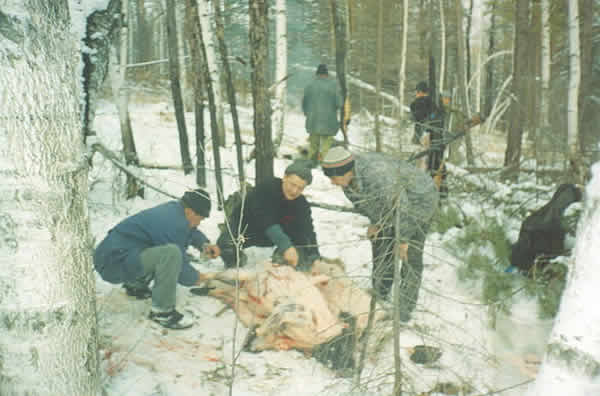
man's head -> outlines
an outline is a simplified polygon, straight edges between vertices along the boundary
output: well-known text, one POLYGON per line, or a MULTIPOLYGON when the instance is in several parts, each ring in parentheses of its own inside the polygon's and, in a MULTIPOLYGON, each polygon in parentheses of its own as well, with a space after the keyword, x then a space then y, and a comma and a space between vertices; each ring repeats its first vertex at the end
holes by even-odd
POLYGON ((351 182, 354 175, 354 158, 352 154, 340 145, 329 150, 321 162, 321 164, 324 174, 330 178, 332 184, 343 187, 347 187, 351 182))
POLYGON ((416 86, 416 97, 425 96, 429 94, 429 90, 427 82, 423 81, 420 81, 416 86))
POLYGON ((211 206, 210 196, 209 193, 202 189, 198 189, 185 192, 181 199, 181 201, 184 207, 184 211, 186 218, 190 224, 190 228, 194 228, 198 226, 203 219, 209 217, 211 206))
POLYGON ((310 161, 306 160, 296 160, 286 168, 282 182, 282 188, 285 199, 290 200, 294 200, 301 195, 305 187, 312 182, 312 177, 310 161))
POLYGON ((319 64, 316 71, 316 75, 319 76, 328 76, 328 68, 326 64, 319 64))

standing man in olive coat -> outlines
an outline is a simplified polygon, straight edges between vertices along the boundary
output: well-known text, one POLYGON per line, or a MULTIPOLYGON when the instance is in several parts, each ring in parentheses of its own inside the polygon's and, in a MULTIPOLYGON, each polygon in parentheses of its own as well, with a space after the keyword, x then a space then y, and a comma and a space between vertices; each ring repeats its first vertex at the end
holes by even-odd
POLYGON ((328 74, 327 64, 320 64, 317 69, 315 78, 305 87, 302 105, 302 110, 306 117, 305 128, 309 135, 309 158, 316 163, 326 155, 340 126, 337 114, 342 106, 342 99, 338 85, 336 80, 330 78, 328 74))

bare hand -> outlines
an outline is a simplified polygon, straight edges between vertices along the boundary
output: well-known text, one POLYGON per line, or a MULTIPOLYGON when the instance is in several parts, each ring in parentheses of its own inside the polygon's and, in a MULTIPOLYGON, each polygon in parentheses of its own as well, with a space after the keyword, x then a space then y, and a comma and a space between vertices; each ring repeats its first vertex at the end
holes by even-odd
POLYGON ((219 246, 217 245, 205 245, 203 249, 204 253, 208 256, 213 259, 219 256, 221 252, 219 246))
POLYGON ((369 225, 367 231, 367 238, 371 240, 375 239, 380 231, 380 227, 376 225, 369 225))
POLYGON ((298 253, 295 247, 291 246, 293 247, 288 248, 283 254, 283 258, 289 266, 290 265, 296 267, 298 263, 299 257, 298 258, 298 253))
POLYGON ((406 261, 408 258, 408 243, 401 243, 396 247, 397 251, 396 251, 398 255, 401 260, 406 261))

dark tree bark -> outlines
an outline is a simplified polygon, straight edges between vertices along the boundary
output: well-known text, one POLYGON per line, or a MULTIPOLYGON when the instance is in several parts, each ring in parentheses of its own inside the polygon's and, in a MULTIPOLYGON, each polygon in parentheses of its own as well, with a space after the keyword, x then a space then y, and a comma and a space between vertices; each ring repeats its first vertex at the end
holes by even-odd
POLYGON ((466 67, 466 81, 469 82, 471 77, 471 56, 470 39, 472 27, 473 5, 473 0, 469 0, 469 8, 467 18, 467 22, 465 38, 465 45, 466 67))
POLYGON ((83 86, 84 92, 83 115, 83 126, 84 138, 96 134, 91 129, 95 115, 95 106, 100 88, 108 73, 109 55, 111 43, 115 40, 120 22, 118 18, 114 18, 114 15, 119 13, 121 5, 120 0, 111 0, 105 10, 99 10, 92 13, 88 18, 85 37, 83 40, 86 46, 93 50, 93 58, 91 51, 82 51, 82 57, 84 65, 83 72, 83 86))
POLYGON ((270 110, 270 96, 267 88, 269 84, 267 80, 268 68, 268 0, 249 0, 250 25, 249 30, 252 93, 253 99, 255 144, 256 160, 256 184, 273 177, 273 149, 270 110))
POLYGON ((234 135, 236 148, 238 168, 238 175, 240 183, 240 187, 244 185, 245 176, 244 167, 241 134, 237 110, 236 99, 233 83, 233 78, 228 58, 228 52, 225 40, 224 28, 223 23, 223 19, 220 7, 220 2, 216 1, 213 1, 215 16, 216 32, 215 32, 219 47, 219 51, 225 75, 228 99, 230 105, 230 109, 234 130, 234 135))
POLYGON ((189 151, 188 138, 185 121, 183 103, 179 77, 179 62, 177 42, 177 35, 175 11, 175 0, 166 0, 167 22, 168 49, 169 57, 169 70, 174 107, 175 114, 178 130, 180 150, 184 170, 184 174, 188 174, 193 171, 193 167, 189 151))
POLYGON ((152 59, 152 44, 154 40, 152 33, 152 29, 149 28, 144 5, 144 0, 137 0, 137 8, 135 12, 136 17, 137 37, 137 46, 138 48, 136 60, 141 62, 148 61, 152 59))
POLYGON ((334 25, 335 45, 336 74, 340 88, 343 106, 340 109, 340 117, 341 127, 343 134, 344 142, 346 146, 348 145, 347 128, 346 120, 349 120, 350 116, 350 104, 347 90, 346 73, 346 57, 347 49, 346 26, 346 22, 347 14, 340 15, 340 9, 342 6, 338 5, 337 0, 330 0, 334 25))
POLYGON ((593 20, 595 13, 595 4, 598 3, 591 0, 581 0, 580 4, 581 32, 581 80, 578 103, 579 109, 579 140, 581 151, 585 153, 594 143, 598 141, 598 128, 594 128, 594 102, 590 99, 594 85, 593 70, 593 59, 592 55, 593 45, 593 20))
POLYGON ((529 0, 520 0, 516 2, 515 17, 515 40, 514 44, 512 89, 515 99, 511 106, 511 113, 509 130, 504 162, 504 166, 511 169, 511 174, 516 179, 520 166, 523 129, 526 122, 525 112, 526 108, 526 74, 528 71, 527 61, 528 62, 527 44, 529 20, 529 0))
MULTIPOLYGON (((485 69, 486 74, 485 85, 485 95, 484 114, 487 119, 490 114, 494 104, 495 97, 494 93, 495 89, 495 83, 494 79, 495 75, 494 70, 494 62, 493 60, 486 63, 485 69)), ((496 50, 496 18, 495 11, 497 2, 491 2, 490 25, 488 33, 488 51, 487 53, 488 57, 493 55, 496 50)))
POLYGON ((205 135, 204 120, 204 105, 205 95, 204 74, 202 68, 203 61, 201 52, 199 48, 200 39, 199 35, 200 29, 200 25, 196 0, 186 0, 186 7, 187 9, 185 21, 186 24, 185 29, 192 60, 192 71, 194 78, 194 105, 195 127, 196 159, 196 183, 202 187, 206 187, 205 135))

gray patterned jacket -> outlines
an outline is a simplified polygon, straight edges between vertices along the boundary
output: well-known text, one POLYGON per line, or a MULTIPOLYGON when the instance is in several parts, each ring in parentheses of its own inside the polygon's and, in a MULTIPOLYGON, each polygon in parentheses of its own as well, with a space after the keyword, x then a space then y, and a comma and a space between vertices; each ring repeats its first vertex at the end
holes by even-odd
POLYGON ((359 212, 369 218, 372 224, 384 227, 394 226, 395 221, 395 213, 393 209, 397 203, 401 214, 400 226, 395 231, 402 241, 407 241, 413 237, 419 229, 426 229, 438 206, 439 196, 432 179, 427 173, 404 161, 382 153, 359 153, 354 155, 355 159, 354 176, 350 185, 343 189, 345 194, 359 212))

